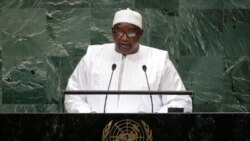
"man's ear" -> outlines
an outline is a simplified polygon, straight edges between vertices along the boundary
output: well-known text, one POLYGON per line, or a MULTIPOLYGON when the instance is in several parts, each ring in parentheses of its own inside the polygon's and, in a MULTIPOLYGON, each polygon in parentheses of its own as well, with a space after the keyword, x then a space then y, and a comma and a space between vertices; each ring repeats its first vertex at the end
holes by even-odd
POLYGON ((140 31, 140 38, 143 36, 144 32, 144 30, 142 28, 140 31))

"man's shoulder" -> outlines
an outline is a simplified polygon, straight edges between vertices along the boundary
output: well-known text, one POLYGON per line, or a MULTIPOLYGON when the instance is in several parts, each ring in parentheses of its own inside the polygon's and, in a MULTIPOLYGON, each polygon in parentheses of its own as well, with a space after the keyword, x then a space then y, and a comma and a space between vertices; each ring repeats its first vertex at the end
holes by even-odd
POLYGON ((106 50, 108 50, 112 49, 113 46, 114 48, 114 43, 107 43, 105 44, 99 44, 93 45, 89 45, 87 50, 87 54, 92 55, 97 55, 102 52, 106 50))
POLYGON ((94 50, 92 49, 96 50, 100 50, 109 48, 114 46, 114 43, 105 43, 107 44, 102 44, 90 45, 88 46, 88 50, 94 50))
POLYGON ((151 55, 161 57, 159 56, 164 56, 164 57, 168 56, 168 51, 160 49, 157 48, 144 45, 140 45, 141 48, 146 51, 150 53, 151 55))

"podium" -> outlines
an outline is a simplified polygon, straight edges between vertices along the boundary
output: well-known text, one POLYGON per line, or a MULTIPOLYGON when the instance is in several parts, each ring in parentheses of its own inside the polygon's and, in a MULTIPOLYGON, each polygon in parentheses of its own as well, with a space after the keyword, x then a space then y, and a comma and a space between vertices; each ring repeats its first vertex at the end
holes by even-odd
MULTIPOLYGON (((154 95, 189 95, 191 97, 192 101, 192 113, 194 110, 194 92, 190 91, 146 91, 136 90, 130 91, 132 90, 119 90, 121 91, 113 90, 106 91, 104 90, 82 90, 84 91, 75 90, 71 91, 67 90, 63 92, 62 104, 64 103, 65 95, 151 95, 149 96, 154 95)), ((169 108, 169 112, 183 112, 183 108, 169 108)), ((64 112, 64 109, 63 110, 64 112)))
MULTIPOLYGON (((116 91, 112 90, 108 91, 103 91, 99 90, 95 91, 86 90, 84 91, 64 91, 64 96, 67 95, 106 95, 105 99, 104 110, 104 114, 97 113, 87 114, 82 114, 91 116, 100 120, 99 118, 105 119, 105 122, 101 122, 101 127, 96 125, 94 128, 99 128, 99 139, 103 141, 153 141, 153 134, 153 130, 158 129, 152 123, 155 119, 160 120, 165 118, 166 114, 157 114, 153 113, 153 106, 152 95, 189 95, 192 100, 193 105, 193 98, 194 92, 188 91, 116 91), (152 113, 137 113, 139 114, 123 113, 115 114, 105 113, 106 101, 107 95, 149 95, 151 100, 151 109, 152 113)), ((177 113, 184 112, 184 108, 168 108, 168 112, 173 113, 177 113)), ((64 102, 64 97, 63 100, 64 102)))
MULTIPOLYGON (((200 141, 204 140, 209 141, 245 141, 250 140, 250 115, 246 113, 225 113, 227 114, 219 113, 198 113, 182 114, 178 113, 160 114, 67 114, 63 114, 50 113, 46 114, 1 114, 0 116, 1 124, 0 122, 1 138, 2 141, 15 141, 13 140, 22 141, 30 140, 41 141, 95 141, 103 141, 103 130, 108 131, 110 130, 105 130, 108 124, 113 120, 111 127, 117 123, 118 127, 124 127, 120 123, 132 120, 138 123, 144 122, 146 124, 142 124, 142 129, 147 128, 145 135, 150 135, 152 132, 151 141, 200 141)), ((141 139, 135 141, 149 141, 141 139)), ((120 134, 118 132, 114 135, 120 134)), ((120 129, 126 129, 125 127, 120 129)))

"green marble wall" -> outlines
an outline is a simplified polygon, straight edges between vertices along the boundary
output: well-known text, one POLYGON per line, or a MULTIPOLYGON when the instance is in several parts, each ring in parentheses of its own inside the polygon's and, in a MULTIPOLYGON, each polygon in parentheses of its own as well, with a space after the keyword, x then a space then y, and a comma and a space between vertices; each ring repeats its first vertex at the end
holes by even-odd
POLYGON ((145 34, 142 40, 142 44, 148 45, 154 47, 168 50, 174 63, 183 79, 188 90, 195 91, 195 112, 245 112, 250 111, 250 0, 153 0, 43 0, 0 0, 0 48, 1 54, 0 65, 2 69, 1 74, 2 77, 0 95, 0 112, 4 113, 53 112, 62 112, 61 95, 66 86, 68 78, 81 57, 85 54, 88 44, 99 44, 108 42, 112 42, 111 31, 110 31, 114 13, 118 9, 130 7, 141 12, 143 16, 145 34))

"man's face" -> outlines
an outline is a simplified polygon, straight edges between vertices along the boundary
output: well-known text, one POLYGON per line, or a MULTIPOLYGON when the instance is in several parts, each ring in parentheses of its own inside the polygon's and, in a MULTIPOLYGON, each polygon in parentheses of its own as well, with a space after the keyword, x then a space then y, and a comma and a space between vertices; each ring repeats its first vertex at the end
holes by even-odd
POLYGON ((114 41, 116 45, 115 49, 116 51, 125 55, 130 54, 136 53, 138 51, 139 47, 139 42, 141 37, 143 33, 143 30, 142 30, 138 27, 132 24, 126 23, 119 23, 115 25, 114 25, 112 29, 112 33, 114 41))

